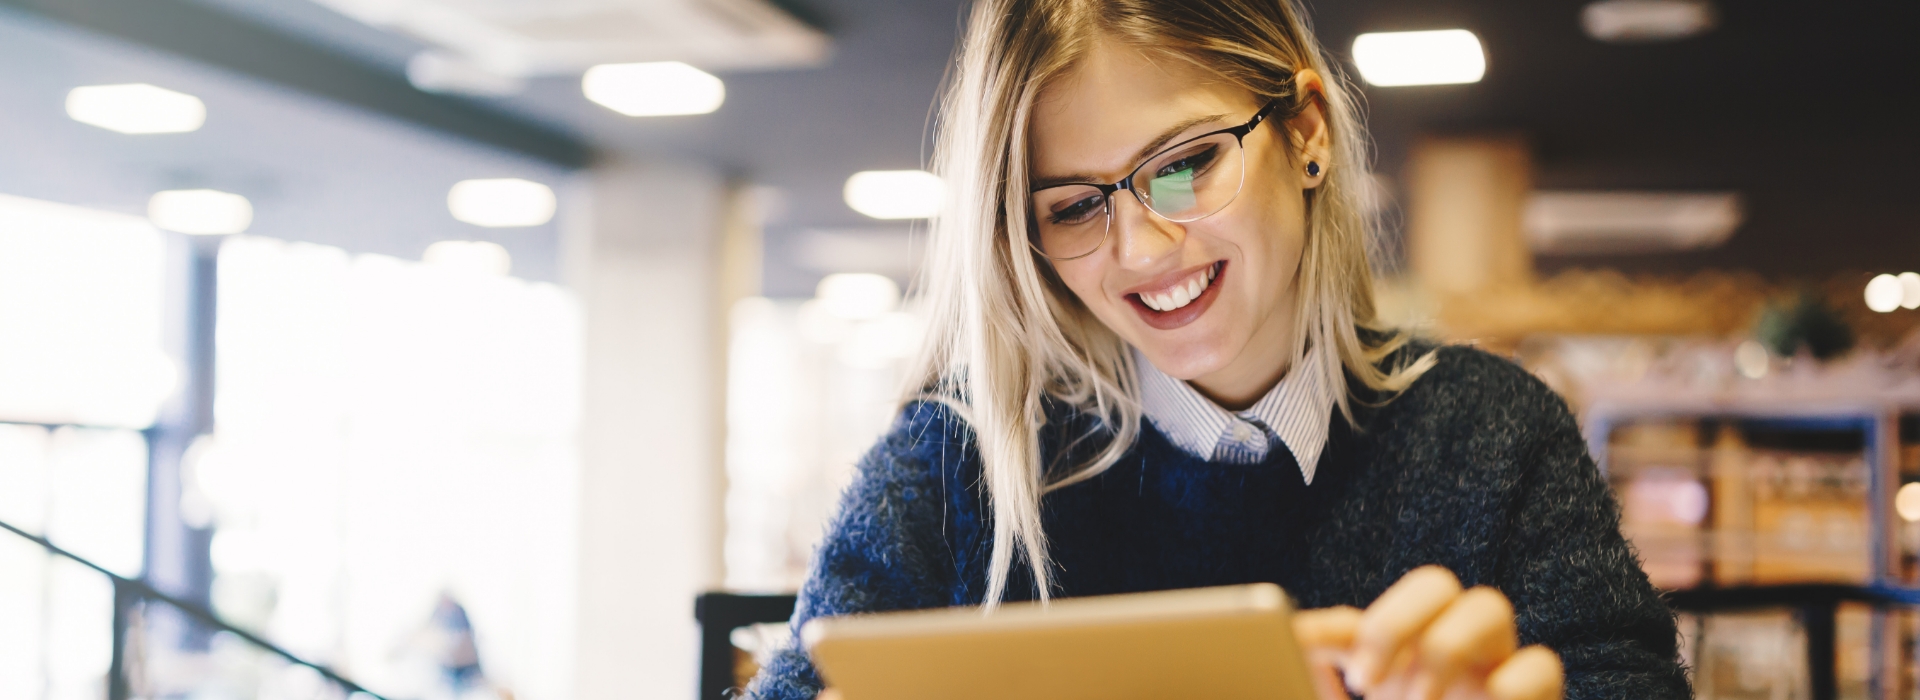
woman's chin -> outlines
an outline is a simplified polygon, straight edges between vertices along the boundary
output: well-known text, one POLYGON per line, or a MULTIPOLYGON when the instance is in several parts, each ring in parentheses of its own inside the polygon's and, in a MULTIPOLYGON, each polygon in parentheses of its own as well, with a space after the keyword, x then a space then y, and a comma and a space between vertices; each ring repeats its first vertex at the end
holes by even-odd
POLYGON ((1155 338, 1149 337, 1134 346, 1161 372, 1180 380, 1190 380, 1217 372, 1231 362, 1231 357, 1224 350, 1222 343, 1205 340, 1188 340, 1183 342, 1172 338, 1155 338))

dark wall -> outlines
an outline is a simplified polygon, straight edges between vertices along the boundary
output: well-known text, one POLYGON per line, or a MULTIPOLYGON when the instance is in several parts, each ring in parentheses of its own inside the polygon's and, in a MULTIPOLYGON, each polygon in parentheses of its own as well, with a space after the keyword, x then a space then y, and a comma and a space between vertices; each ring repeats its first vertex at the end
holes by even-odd
POLYGON ((1920 266, 1920 116, 1913 108, 1920 100, 1920 2, 1786 2, 1775 0, 1720 0, 1721 25, 1709 34, 1671 43, 1624 45, 1595 42, 1579 30, 1580 2, 1561 0, 1476 0, 1336 2, 1325 0, 1311 5, 1322 39, 1336 56, 1346 59, 1353 37, 1364 31, 1465 27, 1480 35, 1490 53, 1486 80, 1476 85, 1366 89, 1382 172, 1398 174, 1411 141, 1420 133, 1525 133, 1536 144, 1538 186, 1545 188, 1693 189, 1736 190, 1746 195, 1748 222, 1721 248, 1697 252, 1540 258, 1545 272, 1572 266, 1610 266, 1633 272, 1683 272, 1705 268, 1748 269, 1772 276, 1822 276, 1843 270, 1898 271, 1920 266))

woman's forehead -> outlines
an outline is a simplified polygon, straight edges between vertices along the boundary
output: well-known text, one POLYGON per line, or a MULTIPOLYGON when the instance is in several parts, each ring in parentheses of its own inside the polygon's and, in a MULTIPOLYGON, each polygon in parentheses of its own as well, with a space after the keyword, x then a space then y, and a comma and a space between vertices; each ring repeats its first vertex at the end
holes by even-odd
POLYGON ((1184 125, 1195 131, 1223 126, 1225 121, 1246 119, 1256 107, 1250 92, 1221 79, 1218 75, 1170 53, 1103 41, 1095 43, 1066 74, 1060 76, 1038 95, 1029 126, 1031 175, 1036 179, 1080 175, 1120 178, 1135 165, 1143 151, 1179 135, 1166 132, 1184 125))

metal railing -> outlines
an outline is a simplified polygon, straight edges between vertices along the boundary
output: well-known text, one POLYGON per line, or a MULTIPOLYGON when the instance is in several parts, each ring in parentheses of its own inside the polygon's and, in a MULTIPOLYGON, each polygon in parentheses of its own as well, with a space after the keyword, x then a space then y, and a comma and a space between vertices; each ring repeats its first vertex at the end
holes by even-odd
POLYGON ((0 520, 0 528, 37 545, 52 555, 78 564, 107 577, 113 588, 112 653, 107 682, 107 700, 129 700, 132 696, 127 655, 135 608, 142 603, 159 603, 175 610, 208 629, 232 635, 291 664, 308 668, 339 687, 345 695, 363 694, 368 700, 388 700, 383 696, 368 690, 325 665, 305 659, 253 633, 223 620, 205 608, 155 589, 144 581, 125 577, 57 545, 42 537, 0 520))

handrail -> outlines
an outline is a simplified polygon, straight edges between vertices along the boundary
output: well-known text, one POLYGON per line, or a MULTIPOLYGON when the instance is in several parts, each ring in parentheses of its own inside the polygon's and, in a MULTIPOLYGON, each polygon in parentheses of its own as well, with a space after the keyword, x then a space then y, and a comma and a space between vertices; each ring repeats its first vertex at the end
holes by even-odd
MULTIPOLYGON (((33 542, 53 554, 78 563, 108 577, 112 581, 116 594, 114 669, 119 671, 125 621, 119 611, 121 598, 129 592, 142 598, 157 600, 183 612, 201 623, 235 635, 292 663, 310 668, 344 688, 348 694, 363 693, 375 700, 388 700, 383 696, 379 695, 340 675, 325 665, 303 659, 289 651, 248 631, 221 620, 211 612, 196 605, 159 591, 142 581, 121 576, 85 558, 68 551, 39 536, 26 531, 4 521, 0 521, 0 528, 33 542)), ((118 685, 124 682, 116 673, 110 683, 118 685)))

